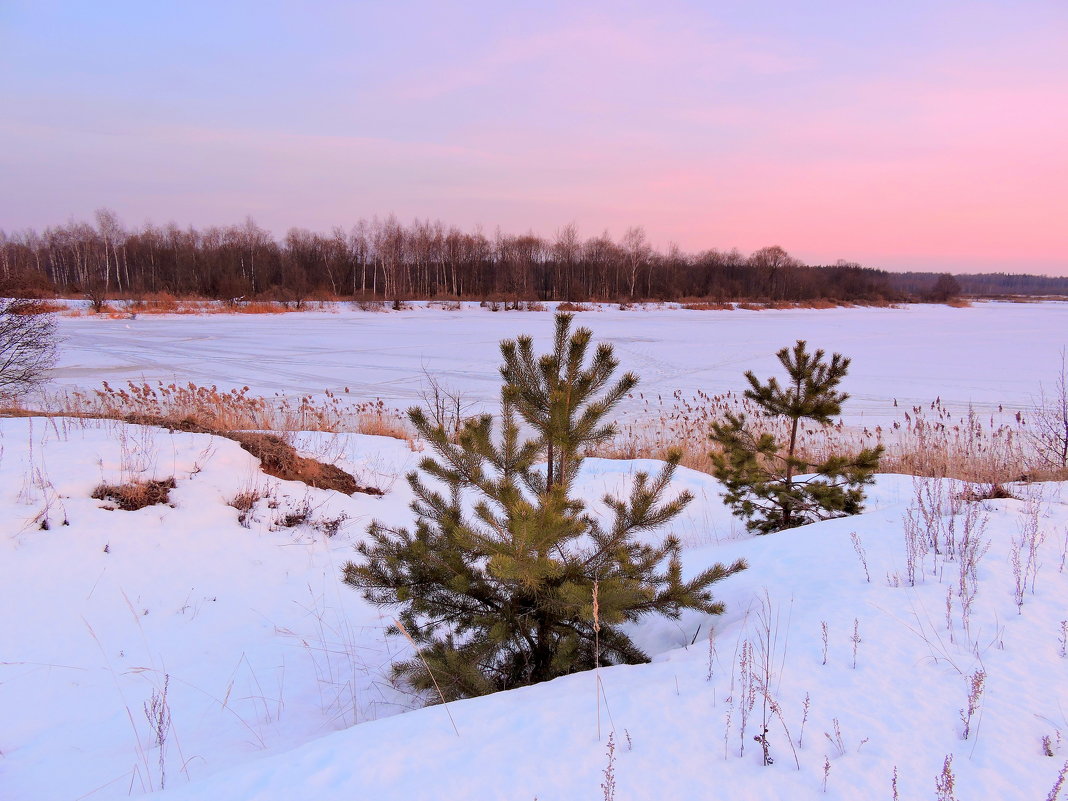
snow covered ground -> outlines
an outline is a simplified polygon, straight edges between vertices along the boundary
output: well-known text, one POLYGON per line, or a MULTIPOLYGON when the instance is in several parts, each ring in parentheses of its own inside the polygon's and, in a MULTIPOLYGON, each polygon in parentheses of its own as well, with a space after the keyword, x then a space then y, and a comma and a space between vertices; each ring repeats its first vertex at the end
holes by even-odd
MULTIPOLYGON (((960 487, 942 486, 932 526, 941 531, 942 553, 908 558, 906 524, 925 485, 903 476, 880 476, 865 514, 760 538, 746 536, 722 505, 714 478, 680 468, 675 486, 696 496, 674 528, 684 541, 686 571, 744 556, 752 567, 715 587, 726 615, 650 621, 633 633, 654 662, 600 670, 605 697, 598 711, 595 676, 583 674, 488 697, 428 708, 388 681, 388 665, 409 646, 382 634, 387 620, 339 581, 340 570, 371 519, 406 523, 410 493, 402 477, 420 458, 404 441, 357 435, 303 435, 301 450, 334 461, 387 494, 349 497, 267 477, 249 454, 228 439, 106 422, 28 418, 0 420, 0 795, 13 801, 123 798, 156 790, 165 799, 602 799, 611 733, 616 799, 871 798, 899 799, 936 798, 936 781, 949 755, 958 799, 1046 799, 1068 757, 1068 484, 1016 486, 1017 499, 959 502, 960 487), (90 496, 97 484, 133 478, 175 478, 169 504, 128 512, 90 496), (769 711, 769 767, 757 742, 764 698, 747 711, 753 670, 765 674, 780 714, 769 711), (970 613, 962 609, 960 541, 967 526, 977 546, 970 613), (231 501, 247 492, 260 496, 242 525, 231 501), (979 670, 985 678, 966 725, 969 688, 979 670), (166 707, 170 723, 160 738, 148 718, 166 707), (945 552, 951 524, 957 554, 945 552)), ((1060 362, 1065 306, 986 304, 975 308, 764 312, 604 311, 580 315, 643 380, 644 391, 737 388, 742 370, 771 373, 774 350, 798 337, 855 358, 846 386, 880 414, 894 396, 990 403, 1024 401, 1060 362)), ((405 406, 419 393, 422 365, 489 401, 496 393, 497 340, 524 332, 544 337, 551 315, 417 309, 409 312, 118 320, 66 320, 61 382, 86 386, 126 376, 185 380, 291 393, 343 386, 405 406)), ((590 459, 578 489, 589 500, 622 486, 644 463, 590 459)))
MULTIPOLYGON (((894 414, 893 399, 906 407, 940 398, 958 410, 970 403, 980 412, 1000 405, 1026 409, 1042 381, 1051 384, 1060 364, 1059 351, 1068 341, 1068 303, 1041 303, 983 303, 960 309, 937 305, 916 305, 893 309, 866 308, 706 311, 640 306, 624 311, 610 305, 578 314, 578 322, 591 328, 598 340, 612 342, 624 368, 642 376, 639 391, 648 396, 721 392, 745 387, 743 372, 750 369, 762 376, 778 370, 775 351, 803 338, 814 348, 840 352, 854 360, 845 387, 851 395, 845 415, 879 422, 894 414)), ((98 387, 103 379, 119 387, 126 379, 252 387, 253 394, 315 394, 348 387, 359 400, 381 398, 390 406, 405 408, 420 399, 427 370, 448 387, 459 388, 472 400, 495 404, 498 394, 498 341, 526 332, 542 342, 552 331, 550 312, 492 312, 469 303, 459 312, 416 304, 409 311, 367 312, 344 306, 332 311, 281 315, 139 316, 134 319, 63 318, 59 328, 66 339, 55 381, 64 386, 98 387)))
MULTIPOLYGON (((1068 614, 1068 574, 1063 567, 1068 518, 1064 484, 1020 489, 1026 499, 972 504, 990 548, 978 563, 978 593, 965 630, 958 596, 959 561, 928 554, 911 587, 901 517, 915 497, 911 478, 882 476, 864 515, 761 538, 742 536, 719 501, 714 479, 681 468, 678 484, 697 496, 676 528, 687 542, 686 569, 745 556, 752 568, 717 586, 729 612, 715 620, 696 615, 647 623, 638 633, 640 643, 658 656, 651 665, 602 669, 606 700, 598 741, 594 677, 588 674, 449 706, 459 737, 441 706, 396 715, 419 703, 388 684, 390 658, 408 647, 382 637, 383 618, 339 581, 340 568, 371 517, 400 523, 410 496, 400 475, 417 458, 402 441, 360 436, 307 438, 308 452, 330 452, 364 481, 390 487, 386 497, 344 496, 266 477, 236 444, 226 439, 115 424, 20 419, 3 421, 1 583, 2 623, 0 774, 6 799, 119 798, 166 786, 164 797, 230 799, 353 798, 600 798, 608 733, 614 731, 618 798, 822 797, 826 759, 828 798, 888 798, 895 766, 901 798, 931 797, 946 754, 953 754, 959 798, 1044 798, 1068 754, 1068 705, 1063 620, 1068 614), (739 661, 746 639, 758 650, 770 623, 772 691, 783 712, 770 723, 771 767, 765 767, 755 735, 763 704, 758 700, 741 731, 745 685, 739 661), (88 497, 98 483, 136 476, 177 479, 169 504, 127 513, 88 497), (1031 520, 1045 540, 1037 548, 1037 568, 1018 609, 1009 552, 1031 520), (160 750, 144 708, 166 689, 171 724, 160 750), (987 676, 968 740, 962 738, 969 679, 980 668, 987 676), (251 487, 264 494, 245 528, 228 501, 251 487), (279 520, 308 508, 311 521, 288 529, 279 520), (348 515, 333 538, 313 524, 348 515), (866 557, 870 584, 850 535, 855 531, 866 557), (1044 735, 1055 757, 1043 756, 1044 735)), ((589 459, 580 489, 589 498, 622 484, 639 464, 589 459)), ((969 504, 956 516, 958 540, 969 504)))

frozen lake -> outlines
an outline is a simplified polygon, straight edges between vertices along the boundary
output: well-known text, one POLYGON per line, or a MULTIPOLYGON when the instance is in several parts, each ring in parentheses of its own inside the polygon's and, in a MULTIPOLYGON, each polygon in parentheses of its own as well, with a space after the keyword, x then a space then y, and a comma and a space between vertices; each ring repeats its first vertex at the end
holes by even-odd
MULTIPOLYGON (((923 304, 893 309, 868 308, 707 311, 649 307, 622 311, 612 306, 576 315, 579 322, 593 329, 595 339, 613 343, 622 368, 640 375, 639 391, 647 396, 722 392, 744 388, 744 370, 752 370, 762 378, 779 372, 774 352, 800 338, 828 352, 839 351, 853 360, 844 388, 852 397, 845 407, 849 419, 880 420, 892 412, 894 398, 903 406, 930 402, 938 397, 953 408, 1028 408, 1042 381, 1051 386, 1068 338, 1068 303, 989 303, 962 308, 923 304)), ((534 336, 538 351, 548 349, 553 316, 546 312, 491 312, 472 304, 454 312, 419 304, 400 312, 367 312, 349 308, 278 315, 139 316, 133 319, 63 318, 59 327, 64 340, 53 382, 66 387, 97 388, 105 379, 115 386, 129 380, 192 382, 224 388, 247 385, 257 394, 312 395, 348 387, 357 400, 381 398, 389 405, 403 408, 419 400, 427 372, 475 402, 495 403, 498 390, 499 340, 525 333, 534 336)))

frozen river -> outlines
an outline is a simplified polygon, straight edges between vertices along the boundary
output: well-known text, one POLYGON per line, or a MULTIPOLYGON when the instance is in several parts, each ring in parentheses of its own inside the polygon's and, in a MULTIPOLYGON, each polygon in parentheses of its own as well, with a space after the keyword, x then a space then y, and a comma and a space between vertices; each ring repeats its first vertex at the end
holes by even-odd
MULTIPOLYGON (((1060 351, 1068 342, 1068 303, 981 303, 967 309, 925 304, 894 309, 846 308, 828 310, 700 311, 653 307, 625 310, 609 307, 577 314, 579 322, 592 328, 596 339, 613 343, 622 368, 639 374, 644 395, 715 393, 744 388, 744 370, 752 370, 761 378, 777 373, 776 350, 797 340, 851 357, 852 367, 842 387, 852 395, 845 408, 850 418, 881 419, 890 413, 895 398, 903 407, 940 398, 947 404, 985 411, 999 406, 1027 408, 1043 382, 1050 387, 1060 366, 1060 351)), ((130 319, 63 318, 60 323, 63 346, 53 382, 66 387, 97 388, 104 379, 114 386, 132 380, 191 382, 226 387, 248 385, 255 394, 314 395, 347 387, 358 400, 380 398, 391 406, 404 407, 419 401, 428 373, 475 402, 494 403, 498 390, 499 341, 525 332, 535 337, 538 351, 548 348, 553 315, 543 312, 491 312, 472 304, 457 312, 418 305, 401 312, 365 312, 343 306, 334 311, 271 315, 140 316, 130 319)))

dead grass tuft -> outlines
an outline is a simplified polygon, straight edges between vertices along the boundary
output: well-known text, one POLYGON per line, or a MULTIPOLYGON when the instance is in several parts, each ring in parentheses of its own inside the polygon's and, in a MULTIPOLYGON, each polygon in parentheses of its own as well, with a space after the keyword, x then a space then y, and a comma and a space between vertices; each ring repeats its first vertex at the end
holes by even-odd
POLYGON ((169 491, 176 487, 176 480, 172 477, 164 480, 156 480, 134 481, 121 484, 101 483, 90 496, 95 499, 108 501, 115 504, 116 508, 127 511, 133 511, 153 505, 169 503, 169 491))
POLYGON ((229 501, 228 505, 243 513, 247 513, 251 511, 257 502, 265 496, 258 489, 247 489, 240 492, 229 501))

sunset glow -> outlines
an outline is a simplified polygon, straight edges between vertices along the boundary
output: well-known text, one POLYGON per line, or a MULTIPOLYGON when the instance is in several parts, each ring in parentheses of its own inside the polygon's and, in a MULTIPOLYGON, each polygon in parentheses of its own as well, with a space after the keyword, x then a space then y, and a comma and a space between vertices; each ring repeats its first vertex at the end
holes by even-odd
POLYGON ((847 260, 894 270, 1068 274, 1068 10, 1064 2, 904 2, 891 4, 754 2, 566 3, 305 2, 158 3, 25 0, 0 7, 0 70, 4 113, 0 119, 0 229, 43 228, 108 206, 128 223, 231 224, 250 216, 279 237, 292 225, 323 231, 374 216, 427 217, 463 227, 551 233, 573 221, 585 235, 642 225, 656 246, 753 250, 775 243, 809 264, 847 260))

